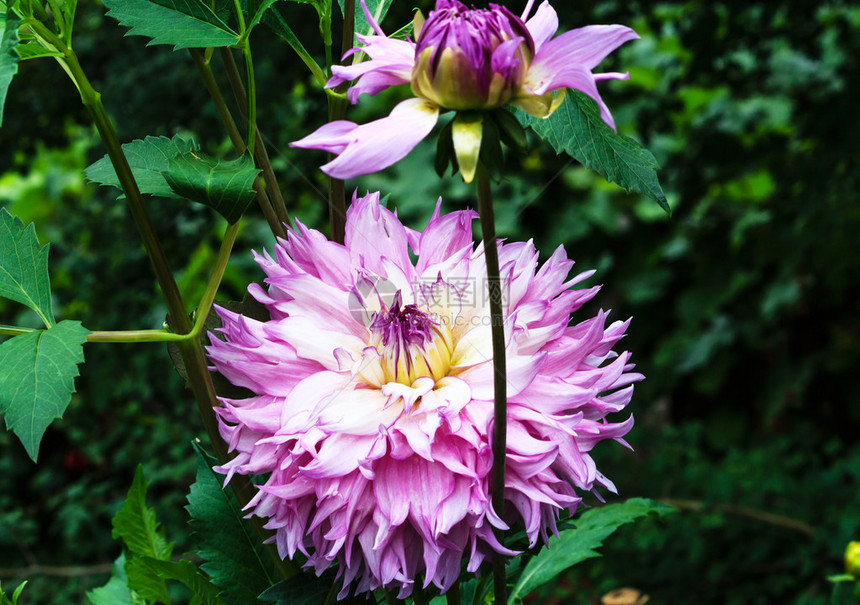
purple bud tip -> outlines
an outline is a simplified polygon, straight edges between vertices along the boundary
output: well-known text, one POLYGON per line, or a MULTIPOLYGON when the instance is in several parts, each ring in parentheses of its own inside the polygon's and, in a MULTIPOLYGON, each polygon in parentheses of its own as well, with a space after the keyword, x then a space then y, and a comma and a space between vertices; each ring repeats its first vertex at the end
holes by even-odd
POLYGON ((490 4, 488 9, 469 8, 457 0, 438 0, 435 10, 430 13, 416 42, 415 65, 412 76, 412 88, 415 93, 449 109, 477 109, 494 107, 507 103, 521 83, 535 51, 534 41, 523 21, 504 7, 490 4))

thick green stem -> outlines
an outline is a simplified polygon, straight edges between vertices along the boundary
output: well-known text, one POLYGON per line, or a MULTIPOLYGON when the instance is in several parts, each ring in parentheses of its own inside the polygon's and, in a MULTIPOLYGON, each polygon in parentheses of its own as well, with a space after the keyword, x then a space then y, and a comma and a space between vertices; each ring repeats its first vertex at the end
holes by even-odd
MULTIPOLYGON (((262 168, 266 189, 270 198, 273 202, 274 210, 280 222, 291 226, 291 223, 284 199, 277 181, 265 144, 258 128, 257 127, 256 144, 254 151, 254 155, 257 165, 262 168)), ((234 97, 237 103, 241 117, 247 121, 248 113, 247 96, 230 48, 222 47, 220 53, 234 97)))
MULTIPOLYGON (((59 40, 53 40, 64 53, 62 62, 79 91, 84 105, 90 113, 107 151, 122 188, 168 307, 170 324, 174 332, 184 335, 190 333, 194 327, 188 314, 136 182, 123 152, 115 131, 101 101, 101 96, 92 86, 80 66, 75 54, 59 40)), ((177 343, 187 374, 187 378, 199 410, 208 437, 219 460, 223 464, 229 459, 227 447, 219 433, 214 409, 217 399, 200 338, 190 338, 177 343)), ((247 503, 255 490, 247 476, 236 476, 231 483, 242 505, 247 503)), ((297 572, 294 565, 280 559, 275 548, 270 544, 265 547, 284 578, 297 572)), ((271 534, 262 529, 262 523, 254 523, 262 539, 266 539, 271 534)))
MULTIPOLYGON (((345 186, 343 181, 339 179, 329 178, 329 212, 331 239, 342 244, 345 238, 346 204, 345 186)), ((341 51, 341 55, 352 47, 354 39, 355 0, 344 0, 344 20, 341 51)), ((328 95, 329 122, 342 119, 346 113, 347 99, 328 95)), ((330 73, 331 67, 331 58, 327 59, 327 67, 330 73)), ((344 83, 335 92, 343 92, 344 83)), ((329 160, 335 159, 333 155, 329 153, 329 160)))
MULTIPOLYGON (((238 154, 244 154, 246 149, 245 143, 225 102, 208 62, 198 49, 190 49, 190 53, 201 76, 231 141, 238 154)), ((259 206, 273 234, 279 237, 286 237, 286 231, 282 223, 278 218, 273 208, 269 198, 260 179, 256 179, 253 186, 259 206)))
POLYGON ((248 141, 247 145, 253 156, 258 137, 256 119, 256 88, 253 63, 250 44, 250 40, 246 40, 243 51, 243 55, 245 59, 246 78, 248 83, 247 88, 247 97, 248 113, 247 117, 248 123, 248 141))
MULTIPOLYGON (((502 292, 499 268, 498 252, 495 233, 493 205, 489 176, 483 164, 479 164, 476 175, 478 192, 479 210, 487 271, 487 283, 489 294, 492 347, 493 352, 494 387, 493 463, 491 487, 493 508, 501 519, 504 514, 504 501, 507 409, 505 341, 502 302, 502 292)), ((505 565, 503 556, 494 552, 492 564, 493 568, 495 603, 504 604, 506 600, 505 565)), ((501 531, 497 530, 497 538, 503 543, 501 531)))

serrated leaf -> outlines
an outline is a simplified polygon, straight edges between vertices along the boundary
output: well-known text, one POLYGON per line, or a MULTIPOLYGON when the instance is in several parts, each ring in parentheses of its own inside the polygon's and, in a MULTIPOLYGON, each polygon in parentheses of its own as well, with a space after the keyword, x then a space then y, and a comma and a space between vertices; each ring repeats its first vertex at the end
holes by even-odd
POLYGON ((251 30, 260 23, 263 17, 277 0, 262 0, 258 3, 248 3, 249 13, 250 18, 247 25, 246 31, 251 30))
POLYGON ((154 510, 147 507, 145 502, 146 492, 149 484, 144 477, 142 465, 139 464, 136 470, 134 480, 121 509, 116 514, 112 520, 112 538, 121 538, 131 555, 147 556, 163 560, 169 559, 174 544, 168 542, 160 530, 154 510))
POLYGON ((193 563, 187 560, 171 561, 162 561, 147 557, 138 557, 140 564, 146 566, 162 579, 179 581, 191 590, 200 600, 203 605, 227 605, 218 596, 219 590, 208 579, 204 577, 193 563))
POLYGON ((148 603, 170 603, 170 597, 166 582, 159 574, 144 562, 146 557, 131 555, 127 559, 125 567, 128 578, 128 585, 130 589, 148 603))
POLYGON ((131 28, 126 35, 139 35, 151 38, 150 44, 164 44, 174 46, 174 50, 189 48, 222 47, 231 46, 238 42, 240 36, 234 31, 202 0, 105 0, 104 4, 109 10, 108 15, 118 20, 121 25, 131 28))
POLYGON ((50 281, 48 271, 48 245, 40 247, 33 223, 25 227, 20 219, 13 217, 5 208, 0 210, 0 297, 4 297, 26 305, 35 311, 49 328, 55 324, 51 303, 50 281))
POLYGON ((661 517, 676 511, 673 507, 643 498, 634 498, 622 503, 608 505, 587 511, 575 522, 577 527, 560 532, 559 536, 550 538, 548 546, 531 559, 525 567, 517 583, 510 593, 508 601, 509 605, 521 603, 524 596, 539 586, 550 580, 569 567, 587 559, 600 556, 595 550, 601 546, 604 540, 622 525, 647 515, 661 517))
MULTIPOLYGON (((172 138, 147 136, 144 140, 140 139, 121 145, 141 193, 166 198, 179 198, 183 197, 174 192, 167 183, 163 175, 168 169, 170 159, 179 155, 195 151, 197 147, 193 141, 183 139, 177 135, 172 138)), ((121 190, 121 185, 109 157, 105 156, 84 170, 85 175, 91 182, 115 187, 121 190)))
POLYGON ((125 569, 125 555, 121 554, 114 563, 112 567, 112 574, 108 582, 103 586, 99 587, 87 592, 86 596, 91 605, 133 605, 133 600, 132 593, 128 586, 127 575, 125 569))
POLYGON ((0 344, 0 414, 4 415, 7 428, 15 432, 33 461, 37 459, 40 441, 47 427, 54 419, 62 416, 74 391, 74 380, 78 375, 78 366, 84 359, 82 346, 89 331, 76 321, 65 320, 46 330, 40 330, 17 336, 0 344))
POLYGON ((221 476, 215 474, 202 451, 195 445, 198 461, 196 480, 189 493, 187 509, 191 517, 189 524, 198 547, 197 553, 204 562, 200 567, 210 577, 213 584, 221 589, 220 596, 230 604, 246 604, 258 602, 257 596, 272 585, 271 575, 263 557, 261 545, 232 495, 221 488, 221 476))
MULTIPOLYGON (((376 23, 381 24, 389 9, 393 0, 367 0, 366 4, 369 11, 376 23)), ((359 0, 355 1, 355 32, 358 34, 369 34, 373 31, 371 26, 368 22, 360 5, 359 0)), ((343 0, 337 0, 343 15, 345 1, 343 0)))
POLYGON ((3 122, 3 110, 9 86, 18 69, 17 63, 18 56, 15 50, 19 43, 18 31, 21 21, 10 7, 4 5, 0 10, 0 127, 3 122))
POLYGON ((234 160, 219 160, 197 152, 189 152, 172 157, 168 162, 168 170, 164 174, 166 181, 175 193, 185 198, 211 207, 232 224, 239 220, 255 196, 252 184, 261 171, 255 167, 253 159, 248 152, 234 160))
POLYGON ((550 144, 557 153, 565 152, 587 167, 593 169, 609 181, 614 182, 629 191, 637 191, 655 200, 667 213, 671 211, 656 174, 659 165, 652 154, 631 138, 617 133, 604 123, 594 100, 579 91, 568 90, 564 100, 555 112, 545 119, 535 118, 518 109, 516 115, 522 124, 529 127, 550 144))

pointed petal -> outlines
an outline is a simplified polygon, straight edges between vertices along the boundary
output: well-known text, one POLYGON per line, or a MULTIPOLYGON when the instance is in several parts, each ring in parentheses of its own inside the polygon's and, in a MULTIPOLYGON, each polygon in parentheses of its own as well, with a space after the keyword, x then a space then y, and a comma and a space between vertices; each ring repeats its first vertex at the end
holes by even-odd
POLYGON ((562 63, 581 65, 590 71, 594 69, 604 58, 617 48, 626 42, 639 38, 635 31, 625 26, 617 25, 592 25, 568 31, 547 42, 536 55, 533 65, 548 62, 558 65, 562 63))
POLYGON ((532 17, 526 22, 526 26, 534 41, 536 51, 540 50, 544 43, 551 39, 558 29, 559 23, 557 13, 550 5, 548 1, 544 1, 532 17))
MULTIPOLYGON (((322 169, 326 174, 339 179, 347 179, 381 170, 395 163, 407 155, 418 143, 430 133, 437 121, 439 110, 437 106, 423 99, 413 98, 402 102, 396 106, 388 117, 377 120, 358 126, 340 139, 337 143, 342 151, 336 159, 324 165, 322 169)), ((332 143, 325 147, 318 145, 293 145, 327 150, 331 151, 332 143)), ((305 138, 297 143, 306 142, 305 138)))
POLYGON ((353 138, 353 134, 359 126, 355 123, 344 120, 338 120, 324 125, 309 135, 299 140, 290 143, 290 147, 295 147, 311 149, 318 149, 337 154, 343 152, 347 145, 353 138))
POLYGON ((465 117, 459 112, 452 123, 452 139, 459 168, 465 182, 470 183, 474 178, 478 165, 482 134, 482 120, 479 113, 478 118, 465 117))

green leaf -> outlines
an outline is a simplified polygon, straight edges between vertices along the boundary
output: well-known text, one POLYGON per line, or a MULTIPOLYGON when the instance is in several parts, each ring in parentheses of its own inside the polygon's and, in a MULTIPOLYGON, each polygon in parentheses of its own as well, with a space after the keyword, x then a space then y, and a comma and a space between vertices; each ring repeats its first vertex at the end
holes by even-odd
POLYGON ((260 600, 281 605, 324 605, 329 602, 330 592, 338 590, 333 583, 334 579, 327 574, 322 577, 317 577, 310 573, 301 573, 280 582, 269 588, 259 596, 260 600))
POLYGON ((148 603, 170 603, 171 601, 166 582, 157 572, 145 563, 146 557, 130 554, 125 565, 129 589, 148 603))
POLYGON ((139 35, 151 38, 150 44, 162 44, 173 45, 175 49, 231 46, 239 41, 239 35, 235 32, 202 0, 105 0, 104 4, 109 10, 108 15, 118 20, 121 25, 131 28, 127 35, 139 35))
POLYGON ((49 329, 55 322, 51 304, 51 295, 48 268, 48 245, 40 247, 32 223, 25 228, 20 219, 13 217, 5 208, 0 210, 0 297, 4 297, 26 305, 35 311, 49 329))
POLYGON ((15 50, 19 42, 18 31, 21 21, 12 10, 11 6, 7 7, 3 6, 0 10, 0 126, 3 121, 3 110, 8 89, 11 82, 18 69, 17 63, 18 56, 15 50))
POLYGON ((520 604, 523 597, 539 586, 550 580, 569 567, 587 559, 600 556, 595 550, 602 545, 603 541, 619 527, 640 517, 648 515, 661 517, 674 512, 674 508, 651 500, 640 498, 634 498, 622 503, 608 505, 586 511, 576 522, 576 527, 561 532, 558 537, 550 538, 548 547, 540 552, 529 561, 509 596, 508 605, 520 604))
POLYGON ((150 557, 135 557, 140 564, 147 567, 159 577, 165 580, 172 580, 179 581, 190 589, 200 600, 203 605, 225 605, 225 602, 218 597, 219 590, 205 577, 201 573, 193 563, 187 560, 171 561, 165 561, 154 559, 150 557))
POLYGON ((25 586, 27 585, 28 581, 24 581, 20 584, 19 584, 12 594, 11 600, 6 594, 0 585, 0 605, 18 605, 18 600, 25 586))
POLYGON ((629 191, 637 191, 655 200, 668 213, 672 213, 655 172, 659 166, 653 155, 634 140, 629 137, 618 134, 602 121, 596 102, 585 94, 575 90, 568 90, 564 100, 557 110, 547 118, 543 119, 533 117, 518 109, 515 113, 522 124, 531 128, 551 145, 557 153, 566 152, 582 164, 629 191))
MULTIPOLYGON (((376 23, 381 24, 389 9, 393 0, 367 0, 366 3, 369 11, 376 23)), ((355 32, 359 34, 369 34, 373 31, 371 26, 368 22, 360 5, 359 0, 355 1, 355 32)), ((344 7, 344 0, 337 0, 343 15, 344 7)))
MULTIPOLYGON (((163 174, 168 170, 170 159, 179 155, 195 151, 198 147, 193 141, 183 139, 177 135, 172 138, 147 136, 144 140, 137 140, 121 145, 141 193, 166 198, 179 198, 183 197, 174 192, 167 183, 163 174)), ((109 185, 121 190, 121 185, 109 157, 105 156, 84 170, 89 181, 104 185, 109 185)))
POLYGON ((215 474, 202 451, 195 444, 198 460, 196 480, 189 493, 187 510, 192 518, 189 523, 198 547, 197 553, 204 562, 200 568, 211 577, 211 582, 221 590, 220 596, 229 603, 246 604, 258 602, 257 596, 272 585, 271 575, 262 555, 262 545, 253 533, 240 508, 231 494, 221 489, 222 477, 215 474))
POLYGON ((239 220, 255 196, 252 184, 261 171, 255 167, 253 159, 248 152, 234 160, 220 160, 195 152, 188 152, 169 159, 168 170, 163 176, 175 193, 185 198, 213 208, 232 224, 239 220))
POLYGON ((162 560, 168 560, 174 545, 168 542, 160 530, 154 510, 147 507, 145 502, 146 492, 149 484, 144 477, 142 465, 139 464, 136 470, 134 480, 121 509, 117 512, 112 521, 112 535, 114 539, 121 538, 131 555, 147 556, 162 560))
MULTIPOLYGON (((246 27, 246 32, 250 31, 257 25, 258 25, 264 16, 269 10, 274 3, 279 0, 263 0, 253 7, 253 13, 246 27)), ((249 9, 252 8, 251 3, 249 3, 249 9)))
POLYGON ((121 554, 116 560, 112 567, 112 574, 109 580, 105 585, 87 592, 86 596, 91 605, 134 605, 132 592, 128 586, 128 580, 125 568, 125 555, 121 554))
POLYGON ((4 415, 7 428, 15 432, 33 461, 37 459, 40 441, 47 427, 53 419, 61 417, 69 403, 74 389, 74 379, 78 374, 77 365, 84 360, 82 346, 89 331, 76 321, 65 320, 46 330, 40 330, 17 336, 0 344, 0 414, 4 415))

